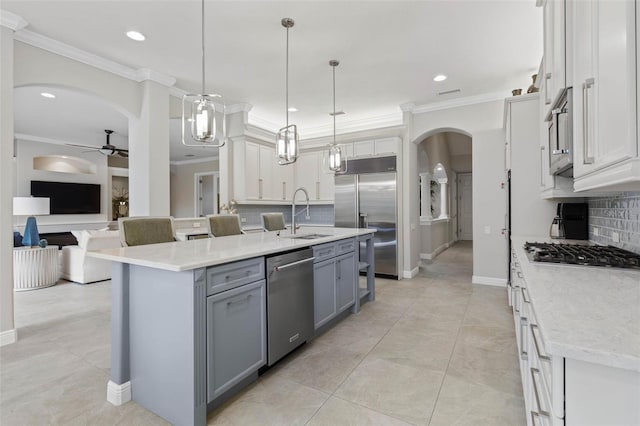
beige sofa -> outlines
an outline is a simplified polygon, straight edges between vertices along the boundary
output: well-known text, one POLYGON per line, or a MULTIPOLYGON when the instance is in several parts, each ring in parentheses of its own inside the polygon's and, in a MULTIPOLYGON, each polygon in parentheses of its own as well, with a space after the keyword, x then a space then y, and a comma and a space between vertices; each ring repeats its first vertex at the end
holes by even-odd
POLYGON ((111 262, 90 257, 86 255, 87 251, 121 247, 120 237, 118 231, 71 231, 78 241, 78 245, 66 246, 62 248, 62 278, 71 281, 83 284, 111 279, 111 262))

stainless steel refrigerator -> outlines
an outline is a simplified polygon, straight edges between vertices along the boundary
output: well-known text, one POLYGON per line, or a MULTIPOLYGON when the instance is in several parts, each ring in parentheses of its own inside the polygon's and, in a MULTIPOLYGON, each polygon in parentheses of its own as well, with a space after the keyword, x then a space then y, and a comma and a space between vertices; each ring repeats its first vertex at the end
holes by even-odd
MULTIPOLYGON (((375 270, 376 275, 398 278, 397 255, 397 193, 396 156, 348 160, 346 164, 346 171, 335 175, 335 226, 353 228, 367 228, 376 230, 374 236, 375 270)), ((360 247, 361 257, 363 257, 364 247, 360 247)))

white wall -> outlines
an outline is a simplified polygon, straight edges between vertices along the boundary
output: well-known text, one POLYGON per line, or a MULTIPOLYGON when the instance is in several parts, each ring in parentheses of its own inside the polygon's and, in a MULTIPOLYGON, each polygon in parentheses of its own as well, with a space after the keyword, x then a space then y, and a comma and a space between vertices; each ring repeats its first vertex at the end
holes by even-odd
MULTIPOLYGON (((419 261, 421 232, 412 232, 410 225, 418 222, 419 207, 418 202, 418 184, 419 180, 417 168, 417 143, 421 142, 426 137, 439 131, 454 130, 469 134, 472 138, 473 152, 473 166, 474 180, 477 174, 492 173, 492 163, 486 164, 476 161, 476 149, 481 149, 481 143, 489 142, 485 131, 502 128, 503 108, 503 100, 497 100, 484 103, 414 114, 410 114, 412 119, 407 119, 406 111, 404 121, 410 127, 409 132, 411 139, 408 156, 415 161, 406 178, 411 196, 411 201, 404 206, 411 208, 409 213, 410 219, 409 225, 404 228, 405 234, 410 240, 406 246, 411 247, 411 253, 404 257, 411 262, 410 268, 417 267, 419 261), (476 135, 480 135, 480 139, 476 141, 476 135)), ((479 242, 474 241, 474 255, 477 247, 481 249, 484 245, 483 241, 479 242)), ((493 137, 498 139, 498 143, 504 144, 504 136, 499 136, 494 132, 493 137)), ((502 165, 502 152, 496 158, 502 165)), ((499 271, 500 267, 497 263, 501 260, 496 260, 495 271, 499 271)), ((497 236, 500 237, 499 230, 491 230, 492 234, 497 231, 497 236)), ((474 216, 478 206, 474 201, 474 216)), ((504 170, 501 164, 499 170, 504 170)), ((500 211, 494 214, 501 215, 500 211)), ((476 261, 474 256, 474 266, 476 261)))
MULTIPOLYGON (((95 214, 53 215, 37 217, 38 226, 41 233, 58 231, 59 227, 50 225, 77 224, 86 224, 90 228, 105 226, 110 219, 108 215, 111 198, 109 191, 108 179, 107 158, 97 151, 85 152, 76 148, 61 145, 21 140, 17 141, 16 175, 16 196, 30 196, 30 182, 33 180, 101 184, 101 214, 95 214), (96 165, 96 174, 87 174, 65 173, 37 170, 33 169, 33 158, 41 155, 66 155, 81 158, 91 162, 96 165)), ((13 225, 22 232, 24 224, 24 217, 15 217, 13 225)))
POLYGON ((184 164, 175 164, 171 165, 170 191, 171 207, 171 215, 177 218, 195 217, 194 206, 195 199, 194 188, 194 175, 197 173, 214 172, 219 170, 219 165, 218 160, 210 160, 205 162, 190 163, 184 164))
POLYGON ((13 103, 14 55, 13 30, 0 25, 0 182, 0 344, 11 343, 17 338, 14 323, 13 296, 13 262, 12 223, 13 219, 12 210, 12 200, 14 188, 13 136, 14 130, 13 103))
POLYGON ((501 234, 501 230, 505 225, 505 216, 507 211, 506 200, 506 188, 502 188, 501 184, 505 182, 505 175, 503 159, 505 138, 503 128, 474 133, 472 146, 473 166, 473 262, 473 282, 498 285, 506 285, 508 262, 508 242, 505 236, 501 234))

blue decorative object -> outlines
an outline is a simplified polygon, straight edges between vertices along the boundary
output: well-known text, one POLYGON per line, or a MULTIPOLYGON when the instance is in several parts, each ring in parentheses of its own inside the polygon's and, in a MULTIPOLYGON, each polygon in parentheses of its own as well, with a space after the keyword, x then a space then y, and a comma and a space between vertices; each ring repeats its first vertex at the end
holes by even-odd
POLYGON ((42 239, 40 240, 38 245, 42 248, 44 248, 48 246, 48 241, 46 239, 42 239))
POLYGON ((23 238, 21 243, 25 246, 38 246, 40 240, 36 220, 34 216, 27 217, 23 238))
POLYGON ((22 246, 22 237, 20 233, 16 231, 14 231, 13 234, 14 247, 18 247, 22 246))

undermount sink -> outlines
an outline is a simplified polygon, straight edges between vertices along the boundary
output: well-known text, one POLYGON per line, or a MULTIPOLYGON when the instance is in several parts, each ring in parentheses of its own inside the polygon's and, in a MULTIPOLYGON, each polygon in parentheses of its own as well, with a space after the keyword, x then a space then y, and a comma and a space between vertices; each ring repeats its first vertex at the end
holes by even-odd
POLYGON ((294 235, 288 236, 288 238, 295 239, 304 239, 308 240, 326 237, 332 236, 328 234, 319 234, 315 233, 313 234, 308 234, 294 235))

